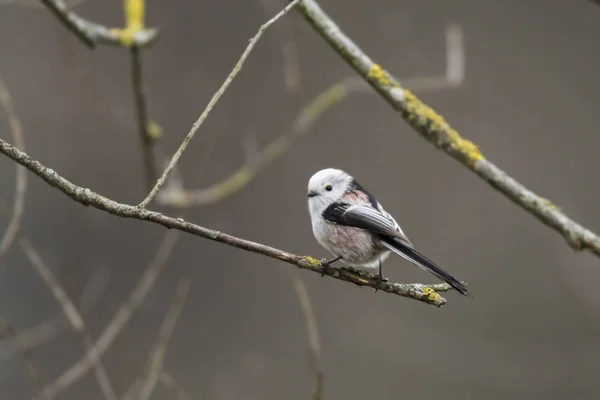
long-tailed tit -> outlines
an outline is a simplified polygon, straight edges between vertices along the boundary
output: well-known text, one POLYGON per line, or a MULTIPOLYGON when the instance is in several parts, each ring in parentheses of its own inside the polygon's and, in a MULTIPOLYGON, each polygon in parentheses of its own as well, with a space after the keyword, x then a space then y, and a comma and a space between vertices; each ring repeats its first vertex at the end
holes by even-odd
POLYGON ((308 203, 314 236, 321 245, 333 254, 334 258, 321 260, 325 269, 334 262, 340 260, 351 267, 369 270, 377 273, 377 290, 382 279, 382 263, 393 252, 446 282, 463 295, 470 296, 464 284, 416 250, 414 246, 391 215, 385 211, 381 204, 350 175, 338 169, 328 168, 317 172, 310 179, 308 185, 308 203))

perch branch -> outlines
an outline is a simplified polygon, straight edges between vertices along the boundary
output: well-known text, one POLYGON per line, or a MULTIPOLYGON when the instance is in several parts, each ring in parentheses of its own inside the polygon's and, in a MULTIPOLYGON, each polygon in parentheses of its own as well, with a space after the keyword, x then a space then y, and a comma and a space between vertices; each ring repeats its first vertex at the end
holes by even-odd
POLYGON ((563 236, 571 247, 576 250, 588 249, 600 257, 600 237, 593 232, 572 220, 548 200, 537 195, 509 176, 494 164, 485 158, 476 145, 460 136, 442 117, 401 85, 394 77, 373 61, 354 43, 320 7, 315 0, 302 0, 298 5, 297 9, 313 27, 352 68, 372 86, 379 95, 401 114, 404 119, 424 138, 464 165, 497 190, 563 236))
POLYGON ((73 33, 85 44, 92 49, 98 44, 103 44, 123 46, 129 41, 134 45, 140 47, 150 46, 158 36, 158 29, 153 28, 140 30, 135 32, 131 32, 131 38, 124 39, 123 31, 116 29, 111 29, 106 27, 84 19, 80 17, 75 13, 61 0, 40 0, 60 21, 69 30, 73 33))
POLYGON ((45 387, 40 396, 36 400, 46 399, 50 400, 54 398, 62 391, 84 376, 87 371, 93 366, 95 361, 104 354, 117 336, 129 321, 135 310, 140 305, 155 283, 159 274, 166 263, 179 237, 180 231, 168 231, 158 249, 153 260, 144 272, 133 290, 127 299, 121 306, 91 348, 82 358, 64 372, 53 382, 45 387))
MULTIPOLYGON (((294 140, 306 134, 316 121, 332 110, 344 100, 354 93, 374 94, 372 88, 360 77, 354 75, 335 83, 319 94, 302 109, 293 123, 289 131, 274 139, 261 150, 254 152, 253 156, 248 158, 247 162, 226 178, 221 181, 200 189, 184 189, 181 179, 175 180, 173 175, 161 192, 157 196, 157 202, 162 205, 184 208, 192 206, 203 206, 216 203, 241 190, 256 178, 261 171, 291 148, 294 140)), ((465 59, 462 30, 459 25, 450 25, 446 30, 446 70, 444 75, 422 76, 403 79, 404 85, 412 90, 421 91, 436 91, 460 86, 464 79, 464 59, 465 59)), ((274 0, 264 0, 270 2, 274 0)))
MULTIPOLYGON (((244 250, 260 254, 318 273, 322 273, 323 269, 320 261, 307 256, 299 256, 268 246, 243 239, 214 230, 209 229, 186 221, 182 218, 169 217, 160 213, 136 206, 119 203, 83 187, 77 186, 0 138, 0 152, 30 170, 48 183, 79 203, 125 218, 131 218, 156 223, 165 227, 178 230, 244 250)), ((383 282, 379 287, 380 291, 418 300, 440 307, 446 303, 445 299, 434 291, 450 290, 450 286, 446 284, 430 286, 422 284, 404 284, 383 282)), ((376 279, 359 275, 344 269, 330 268, 324 272, 329 276, 339 280, 355 283, 360 286, 376 287, 376 279)))
MULTIPOLYGON (((27 189, 27 173, 26 169, 19 165, 16 169, 16 184, 14 202, 10 220, 0 243, 0 266, 3 265, 1 261, 10 248, 16 237, 20 227, 20 223, 24 212, 25 196, 27 189)), ((1 75, 0 76, 0 104, 8 116, 10 128, 15 145, 21 149, 25 149, 24 136, 21 124, 9 90, 7 88, 1 75)))
POLYGON ((251 40, 238 61, 224 82, 214 95, 199 118, 193 125, 169 163, 156 184, 144 200, 140 203, 138 207, 143 208, 147 207, 154 198, 166 180, 171 170, 175 167, 183 153, 199 128, 242 68, 247 58, 264 32, 281 17, 284 15, 300 1, 294 0, 276 15, 260 27, 256 34, 251 40))

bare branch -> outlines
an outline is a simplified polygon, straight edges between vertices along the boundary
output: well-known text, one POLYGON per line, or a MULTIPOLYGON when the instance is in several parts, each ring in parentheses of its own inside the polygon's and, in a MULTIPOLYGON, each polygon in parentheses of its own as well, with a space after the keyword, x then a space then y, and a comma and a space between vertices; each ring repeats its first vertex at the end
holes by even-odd
MULTIPOLYGON (((41 0, 42 3, 72 32, 85 44, 90 48, 94 48, 96 44, 105 44, 123 46, 124 42, 123 36, 118 29, 111 29, 84 19, 75 14, 62 0, 41 0)), ((132 44, 138 47, 143 47, 151 45, 158 36, 158 29, 152 28, 137 31, 133 33, 131 38, 132 44)))
MULTIPOLYGON (((24 252, 44 282, 51 291, 67 317, 71 325, 75 331, 82 335, 84 347, 89 355, 89 361, 94 368, 97 381, 106 400, 117 400, 117 397, 107 376, 105 369, 101 363, 100 356, 95 349, 90 336, 87 330, 82 316, 75 305, 70 299, 64 290, 56 280, 52 274, 50 268, 46 265, 37 251, 26 237, 21 237, 20 242, 24 252)), ((49 398, 47 394, 42 393, 42 397, 49 398)))
POLYGON ((182 309, 189 293, 190 283, 189 279, 182 278, 178 285, 176 295, 167 314, 159 330, 158 338, 150 354, 148 362, 148 371, 146 379, 141 389, 139 400, 148 400, 162 372, 166 353, 166 348, 176 324, 181 314, 182 309))
POLYGON ((600 257, 600 237, 593 232, 572 220, 548 200, 537 195, 518 182, 485 158, 476 145, 460 136, 443 118, 408 90, 402 87, 396 79, 367 56, 337 25, 320 7, 315 0, 302 0, 297 7, 299 11, 313 27, 332 47, 348 63, 395 109, 399 111, 404 119, 423 137, 464 165, 497 190, 563 236, 571 247, 576 250, 588 249, 600 257))
POLYGON ((27 367, 28 373, 38 394, 41 393, 42 387, 43 386, 41 380, 40 375, 37 371, 34 365, 33 358, 31 351, 27 344, 20 340, 20 338, 16 331, 6 320, 3 316, 0 316, 0 332, 2 333, 6 332, 10 337, 14 339, 24 362, 27 367))
POLYGON ((138 207, 143 208, 147 207, 154 198, 166 180, 171 170, 175 167, 183 153, 199 128, 207 117, 226 90, 242 68, 247 58, 264 32, 268 28, 297 4, 300 0, 294 0, 276 15, 260 27, 255 36, 253 37, 238 61, 224 82, 214 95, 205 109, 199 118, 193 125, 191 129, 174 155, 156 184, 145 199, 140 203, 138 207))
MULTIPOLYGON (((280 32, 279 39, 281 42, 282 48, 284 79, 285 86, 288 92, 293 93, 299 89, 301 82, 301 77, 299 61, 299 49, 295 37, 293 28, 291 23, 282 21, 278 26, 280 32)), ((279 0, 261 0, 261 4, 267 13, 271 14, 275 13, 282 8, 281 1, 279 0)))
MULTIPOLYGON (((289 131, 274 139, 261 151, 255 150, 255 141, 251 142, 252 147, 246 144, 246 154, 251 156, 246 158, 246 163, 240 167, 225 179, 221 181, 204 188, 185 190, 181 178, 175 179, 173 175, 166 186, 157 196, 158 204, 184 208, 213 204, 239 191, 249 184, 256 176, 270 164, 290 149, 293 141, 307 133, 317 120, 321 118, 353 93, 362 93, 371 94, 375 93, 365 80, 358 76, 350 76, 332 85, 313 99, 301 110, 289 131)), ((402 80, 406 88, 418 91, 435 91, 457 87, 461 85, 464 79, 464 61, 465 57, 462 36, 462 29, 457 25, 450 25, 446 31, 446 71, 444 75, 410 77, 402 80)))
MULTIPOLYGON (((68 321, 64 313, 60 312, 57 316, 53 316, 47 320, 29 328, 26 328, 16 333, 18 340, 31 350, 44 345, 52 340, 57 338, 66 328, 68 321)), ((94 275, 84 289, 82 296, 82 311, 89 310, 93 308, 105 289, 103 280, 94 275)), ((14 351, 4 343, 0 343, 0 363, 4 362, 14 355, 14 351)))
MULTIPOLYGON (((0 242, 0 266, 3 265, 1 261, 10 248, 19 230, 22 217, 24 212, 25 196, 27 189, 27 170, 21 166, 17 166, 16 171, 16 186, 13 207, 11 217, 4 234, 0 242)), ((9 123, 14 143, 19 148, 24 149, 25 147, 23 130, 16 110, 13 104, 10 92, 6 86, 0 74, 0 104, 4 109, 9 119, 9 123)))
POLYGON ((83 332, 85 328, 85 324, 74 303, 69 298, 65 291, 52 275, 50 268, 46 265, 37 251, 27 237, 22 237, 20 240, 21 245, 25 254, 36 271, 48 287, 59 304, 74 330, 79 333, 83 332))
POLYGON ((176 392, 178 396, 177 399, 180 400, 192 400, 190 396, 186 392, 171 375, 167 371, 163 371, 160 376, 161 382, 171 389, 176 392))
MULTIPOLYGON (((58 189, 77 202, 84 204, 120 217, 137 219, 156 223, 166 227, 182 231, 248 251, 260 254, 318 273, 323 273, 323 268, 321 262, 309 256, 299 256, 268 246, 243 239, 188 222, 181 218, 173 218, 159 213, 135 206, 119 203, 89 190, 72 183, 0 138, 0 152, 28 169, 43 179, 53 187, 58 189)), ((417 300, 440 307, 446 303, 445 299, 434 291, 450 290, 450 286, 446 284, 430 286, 421 284, 402 284, 385 282, 380 285, 380 291, 390 293, 417 300)), ((376 280, 371 276, 362 276, 344 269, 328 268, 325 274, 336 279, 354 283, 360 286, 376 287, 376 280)))
POLYGON ((143 163, 145 179, 145 183, 148 191, 151 190, 157 174, 153 154, 153 147, 154 141, 148 131, 149 122, 146 100, 145 86, 143 80, 143 69, 141 55, 141 49, 135 46, 130 48, 131 60, 131 73, 132 87, 134 95, 136 114, 142 150, 143 163))
MULTIPOLYGON (((82 358, 64 372, 53 382, 45 387, 42 392, 42 396, 50 400, 54 398, 62 391, 80 379, 108 349, 116 337, 129 321, 135 309, 139 306, 155 283, 159 274, 166 263, 179 237, 180 232, 176 231, 168 231, 158 249, 153 260, 144 272, 133 290, 127 299, 117 311, 112 319, 103 331, 92 348, 92 351, 88 351, 82 358)), ((39 396, 36 400, 42 400, 39 396)))
POLYGON ((315 377, 312 400, 321 400, 323 397, 324 373, 322 363, 322 353, 316 320, 309 296, 305 285, 301 277, 293 271, 292 276, 295 291, 299 300, 305 319, 305 324, 307 329, 308 341, 311 357, 311 364, 315 377))

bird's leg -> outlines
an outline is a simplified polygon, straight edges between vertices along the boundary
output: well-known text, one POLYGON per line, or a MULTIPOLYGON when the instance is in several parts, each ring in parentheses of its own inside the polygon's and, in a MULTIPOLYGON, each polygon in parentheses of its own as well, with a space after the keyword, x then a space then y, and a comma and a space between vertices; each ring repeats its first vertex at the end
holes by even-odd
POLYGON ((333 263, 341 259, 342 258, 341 256, 337 256, 337 257, 330 259, 332 260, 328 260, 325 258, 323 258, 320 260, 323 268, 322 269, 321 277, 323 277, 325 274, 329 266, 333 263))
POLYGON ((379 260, 379 265, 378 274, 376 278, 376 281, 375 292, 379 291, 380 285, 383 279, 382 272, 382 262, 380 258, 379 260))

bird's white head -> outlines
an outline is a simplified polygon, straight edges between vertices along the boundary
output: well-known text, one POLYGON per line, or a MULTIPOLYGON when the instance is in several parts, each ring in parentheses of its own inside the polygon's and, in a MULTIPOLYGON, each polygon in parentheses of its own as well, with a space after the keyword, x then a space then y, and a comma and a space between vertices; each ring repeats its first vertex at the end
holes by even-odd
POLYGON ((330 204, 339 200, 344 194, 350 186, 353 180, 352 176, 342 170, 331 168, 327 168, 319 171, 310 178, 308 185, 308 203, 311 216, 322 213, 330 204))

